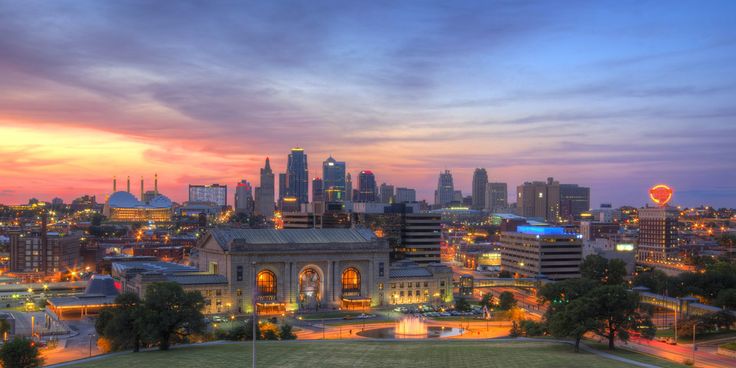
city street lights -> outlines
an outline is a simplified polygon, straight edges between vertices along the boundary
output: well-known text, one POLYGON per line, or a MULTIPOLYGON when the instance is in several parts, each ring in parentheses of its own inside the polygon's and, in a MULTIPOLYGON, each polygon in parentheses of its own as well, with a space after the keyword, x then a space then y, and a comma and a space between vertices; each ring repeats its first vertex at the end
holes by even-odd
POLYGON ((93 333, 89 333, 89 355, 91 358, 92 354, 92 343, 93 337, 96 335, 93 333))

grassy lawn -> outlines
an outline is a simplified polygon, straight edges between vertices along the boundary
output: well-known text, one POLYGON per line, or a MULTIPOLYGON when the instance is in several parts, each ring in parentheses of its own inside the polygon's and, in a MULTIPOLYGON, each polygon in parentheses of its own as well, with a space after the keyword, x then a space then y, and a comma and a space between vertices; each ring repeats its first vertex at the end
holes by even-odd
MULTIPOLYGON (((571 346, 553 343, 533 342, 493 342, 443 341, 403 342, 327 342, 321 341, 259 342, 258 365, 264 367, 377 367, 434 368, 454 367, 459 368, 495 367, 514 368, 558 367, 627 367, 628 365, 587 353, 574 353, 571 346)), ((191 347, 164 352, 129 353, 87 363, 70 366, 77 368, 184 367, 206 367, 210 368, 243 366, 244 362, 250 363, 250 345, 238 344, 191 347)), ((662 365, 666 367, 675 367, 670 365, 662 365)))
POLYGON ((731 342, 726 344, 720 345, 720 347, 726 349, 736 351, 736 342, 731 342))

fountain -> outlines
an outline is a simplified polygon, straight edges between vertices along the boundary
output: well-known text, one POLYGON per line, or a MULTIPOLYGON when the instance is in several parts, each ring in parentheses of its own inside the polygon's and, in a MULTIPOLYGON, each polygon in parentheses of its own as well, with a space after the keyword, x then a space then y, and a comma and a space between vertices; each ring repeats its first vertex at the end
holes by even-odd
POLYGON ((414 316, 408 316, 403 318, 396 323, 395 332, 395 338, 426 338, 428 333, 428 329, 426 325, 422 319, 418 317, 414 316))

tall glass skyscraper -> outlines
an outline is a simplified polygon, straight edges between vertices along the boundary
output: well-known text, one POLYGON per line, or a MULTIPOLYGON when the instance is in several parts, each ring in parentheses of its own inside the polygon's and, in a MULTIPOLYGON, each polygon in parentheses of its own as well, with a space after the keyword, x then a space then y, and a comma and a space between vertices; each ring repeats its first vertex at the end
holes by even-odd
POLYGON ((297 198, 298 203, 308 203, 308 187, 309 183, 307 157, 303 148, 296 147, 292 149, 288 157, 287 170, 287 178, 288 182, 287 187, 287 195, 292 196, 297 198))
POLYGON ((358 202, 376 202, 376 196, 377 190, 375 178, 374 174, 370 170, 365 170, 360 172, 359 177, 359 183, 358 202))
POLYGON ((435 205, 441 206, 443 207, 454 200, 454 188, 453 179, 452 175, 449 170, 445 170, 444 173, 440 173, 438 181, 437 189, 435 192, 435 205))
POLYGON ((345 201, 346 195, 346 163, 337 161, 331 156, 323 162, 323 179, 324 193, 326 200, 330 202, 341 201, 345 201))

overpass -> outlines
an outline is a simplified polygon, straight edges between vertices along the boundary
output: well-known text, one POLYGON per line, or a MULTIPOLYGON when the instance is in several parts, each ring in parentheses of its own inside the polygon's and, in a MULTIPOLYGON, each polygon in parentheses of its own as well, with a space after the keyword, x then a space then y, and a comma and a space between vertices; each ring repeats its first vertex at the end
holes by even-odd
POLYGON ((455 287, 457 287, 462 295, 472 295, 473 289, 481 289, 499 287, 504 287, 527 288, 536 289, 552 281, 545 278, 475 278, 470 275, 463 275, 458 282, 455 283, 455 287))

